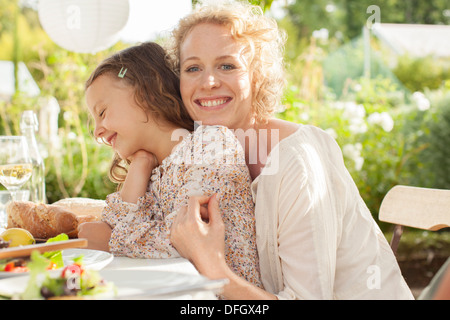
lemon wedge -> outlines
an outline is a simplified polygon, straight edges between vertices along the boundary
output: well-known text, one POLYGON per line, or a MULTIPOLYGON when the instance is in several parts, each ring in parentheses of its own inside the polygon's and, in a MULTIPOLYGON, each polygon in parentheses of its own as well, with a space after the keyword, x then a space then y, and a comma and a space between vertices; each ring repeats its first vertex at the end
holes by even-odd
POLYGON ((11 229, 6 229, 0 236, 3 240, 7 241, 11 241, 9 247, 15 247, 23 245, 30 245, 35 243, 35 240, 32 234, 27 230, 20 228, 9 228, 11 229))

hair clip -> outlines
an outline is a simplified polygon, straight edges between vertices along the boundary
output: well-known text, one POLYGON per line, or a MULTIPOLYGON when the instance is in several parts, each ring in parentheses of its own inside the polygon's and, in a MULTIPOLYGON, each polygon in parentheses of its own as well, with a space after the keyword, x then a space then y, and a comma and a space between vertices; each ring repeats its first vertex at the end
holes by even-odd
POLYGON ((118 74, 119 79, 120 78, 123 78, 125 75, 127 71, 127 69, 126 67, 124 71, 123 69, 125 68, 122 67, 118 74))

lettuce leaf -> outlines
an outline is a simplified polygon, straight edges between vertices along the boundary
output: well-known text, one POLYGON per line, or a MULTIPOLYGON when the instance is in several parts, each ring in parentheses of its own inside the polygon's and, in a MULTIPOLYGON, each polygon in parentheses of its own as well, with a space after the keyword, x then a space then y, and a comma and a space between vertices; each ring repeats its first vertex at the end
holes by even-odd
POLYGON ((49 243, 61 241, 69 240, 69 238, 67 234, 63 233, 60 234, 52 238, 50 238, 45 242, 48 243, 49 243))
MULTIPOLYGON (((46 252, 42 254, 43 256, 51 261, 56 264, 57 268, 61 268, 65 266, 64 265, 62 254, 62 251, 58 250, 59 251, 46 252)), ((62 233, 60 234, 47 240, 46 243, 50 243, 55 242, 69 240, 69 238, 66 234, 62 233)))
POLYGON ((43 298, 40 292, 41 286, 40 280, 40 275, 46 274, 46 269, 49 263, 48 259, 43 256, 37 251, 33 251, 31 254, 31 259, 28 264, 29 274, 30 275, 27 286, 24 292, 22 293, 21 298, 25 300, 30 300, 39 299, 43 298))

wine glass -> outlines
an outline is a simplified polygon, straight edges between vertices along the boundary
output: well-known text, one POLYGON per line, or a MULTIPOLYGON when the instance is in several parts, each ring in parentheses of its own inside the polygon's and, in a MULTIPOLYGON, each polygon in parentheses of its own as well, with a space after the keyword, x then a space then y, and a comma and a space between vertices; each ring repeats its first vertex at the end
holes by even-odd
POLYGON ((0 183, 5 186, 8 191, 10 192, 12 201, 16 201, 16 193, 30 178, 32 174, 32 161, 29 155, 28 146, 25 136, 0 136, 0 183))

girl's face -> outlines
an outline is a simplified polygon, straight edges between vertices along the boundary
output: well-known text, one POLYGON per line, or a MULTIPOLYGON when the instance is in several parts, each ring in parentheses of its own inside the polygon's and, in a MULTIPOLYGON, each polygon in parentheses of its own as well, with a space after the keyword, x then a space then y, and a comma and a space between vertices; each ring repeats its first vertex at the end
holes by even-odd
POLYGON ((148 137, 147 133, 157 126, 153 125, 152 118, 146 115, 145 111, 137 105, 134 99, 134 93, 133 89, 108 75, 101 75, 90 85, 86 91, 86 101, 90 112, 95 122, 94 137, 103 139, 107 143, 119 154, 122 159, 126 159, 139 150, 148 147, 149 140, 144 137, 148 137))
POLYGON ((252 109, 252 84, 250 72, 244 54, 245 47, 232 38, 229 28, 214 24, 199 24, 189 32, 181 46, 180 63, 180 85, 183 101, 191 117, 196 121, 206 125, 223 125, 233 129, 241 128, 246 129, 251 125, 253 120, 252 109))

